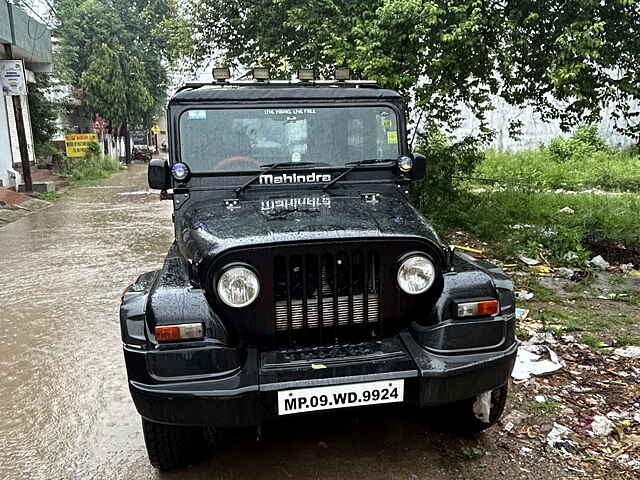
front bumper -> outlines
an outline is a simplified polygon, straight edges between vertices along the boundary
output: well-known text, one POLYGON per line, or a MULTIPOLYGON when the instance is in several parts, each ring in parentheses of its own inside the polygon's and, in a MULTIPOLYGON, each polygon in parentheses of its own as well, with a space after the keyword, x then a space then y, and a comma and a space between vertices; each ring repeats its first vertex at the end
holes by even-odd
POLYGON ((481 392, 493 389, 507 382, 515 361, 517 344, 513 342, 488 351, 451 355, 430 351, 418 344, 408 331, 403 331, 398 336, 371 344, 349 347, 338 347, 291 352, 260 352, 248 348, 241 367, 212 376, 194 375, 189 377, 160 379, 147 373, 151 352, 125 347, 130 390, 139 413, 148 420, 163 423, 186 425, 207 425, 221 427, 256 425, 277 415, 277 390, 367 382, 395 379, 405 379, 405 403, 421 406, 442 404, 473 397, 481 392))

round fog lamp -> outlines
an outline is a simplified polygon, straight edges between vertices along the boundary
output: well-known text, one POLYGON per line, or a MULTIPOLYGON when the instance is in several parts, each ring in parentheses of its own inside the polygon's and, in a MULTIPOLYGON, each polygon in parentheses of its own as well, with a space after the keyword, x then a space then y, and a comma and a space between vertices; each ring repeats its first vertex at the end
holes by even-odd
POLYGON ((228 306, 238 308, 244 307, 250 304, 257 298, 260 289, 258 277, 248 268, 238 266, 227 269, 220 277, 217 284, 217 292, 220 299, 228 306))
POLYGON ((399 168, 401 172, 405 173, 409 172, 412 168, 413 164, 413 160, 410 157, 406 156, 400 156, 398 160, 398 168, 399 168))
POLYGON ((178 164, 173 165, 171 169, 172 176, 179 181, 184 181, 189 175, 189 169, 186 164, 180 163, 176 163, 178 164))
POLYGON ((398 271, 397 278, 398 284, 404 292, 414 295, 423 293, 431 287, 435 279, 435 268, 431 260, 425 256, 419 255, 414 255, 404 260, 400 266, 398 271))

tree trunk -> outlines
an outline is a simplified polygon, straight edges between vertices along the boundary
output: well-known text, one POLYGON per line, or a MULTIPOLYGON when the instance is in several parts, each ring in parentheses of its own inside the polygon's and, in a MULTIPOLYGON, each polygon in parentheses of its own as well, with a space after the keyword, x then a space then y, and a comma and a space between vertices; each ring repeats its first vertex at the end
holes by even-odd
POLYGON ((124 125, 125 147, 125 152, 126 164, 130 164, 131 162, 131 141, 127 123, 124 125))

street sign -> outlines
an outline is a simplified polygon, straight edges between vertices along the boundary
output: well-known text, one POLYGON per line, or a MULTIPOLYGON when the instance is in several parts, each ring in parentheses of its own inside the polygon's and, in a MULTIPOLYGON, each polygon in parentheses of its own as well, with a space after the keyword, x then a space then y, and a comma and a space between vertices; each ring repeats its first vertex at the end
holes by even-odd
POLYGON ((100 115, 96 114, 96 118, 93 123, 93 130, 98 133, 105 133, 107 128, 107 123, 105 119, 100 116, 100 115))
POLYGON ((0 60, 0 83, 2 87, 3 96, 20 96, 27 95, 27 86, 26 77, 22 60, 0 60))
POLYGON ((83 157, 85 156, 90 144, 98 142, 97 133, 83 133, 81 134, 65 134, 65 145, 67 157, 83 157))
POLYGON ((151 128, 152 133, 155 135, 157 135, 160 131, 160 127, 157 125, 153 125, 151 128))

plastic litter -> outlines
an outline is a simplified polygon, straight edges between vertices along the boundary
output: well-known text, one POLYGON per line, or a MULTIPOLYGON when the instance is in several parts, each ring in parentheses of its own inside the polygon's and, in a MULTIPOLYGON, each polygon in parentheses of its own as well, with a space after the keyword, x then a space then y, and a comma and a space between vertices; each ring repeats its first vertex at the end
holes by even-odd
POLYGON ((572 214, 576 213, 575 212, 575 210, 567 206, 559 210, 559 213, 572 214))
POLYGON ((604 271, 608 269, 610 265, 601 255, 597 255, 599 256, 594 257, 590 260, 587 263, 588 266, 599 269, 604 271))
POLYGON ((533 298, 534 296, 533 292, 528 292, 524 290, 520 290, 515 292, 515 297, 518 299, 525 300, 529 300, 533 298))
POLYGON ((605 437, 611 434, 614 428, 614 424, 610 419, 605 416, 601 415, 597 415, 593 417, 593 421, 591 425, 591 431, 594 436, 600 436, 605 437))
POLYGON ((523 344, 518 350, 517 356, 512 375, 515 380, 526 380, 533 376, 547 374, 561 369, 563 366, 557 355, 547 347, 523 344), (543 351, 550 359, 543 359, 542 354, 536 354, 526 348, 543 351))
POLYGON ((491 391, 487 391, 478 395, 473 405, 473 411, 475 416, 481 421, 485 423, 490 423, 491 396, 491 391))
POLYGON ((632 263, 628 263, 626 264, 621 264, 620 266, 620 270, 625 273, 631 272, 634 268, 634 264, 632 263))
POLYGON ((516 319, 521 320, 525 320, 528 316, 529 315, 529 311, 528 309, 516 308, 515 312, 516 316, 516 319))
POLYGON ((625 347, 617 348, 612 352, 616 355, 628 358, 640 358, 640 346, 627 346, 625 347))
POLYGON ((569 456, 572 454, 565 449, 573 446, 572 442, 567 439, 573 432, 567 427, 560 424, 554 422, 552 430, 547 434, 547 444, 549 447, 559 449, 565 456, 569 456))
POLYGON ((530 267, 540 275, 545 275, 550 274, 552 270, 550 267, 543 265, 537 265, 530 267))
POLYGON ((546 397, 543 395, 538 395, 534 397, 534 400, 538 403, 542 403, 546 402, 546 397))
POLYGON ((470 247, 466 246, 452 245, 454 248, 465 251, 477 254, 481 254, 484 253, 483 250, 477 249, 470 247))
POLYGON ((531 266, 538 265, 540 262, 538 260, 527 257, 523 255, 518 255, 518 259, 520 260, 527 265, 531 266))

